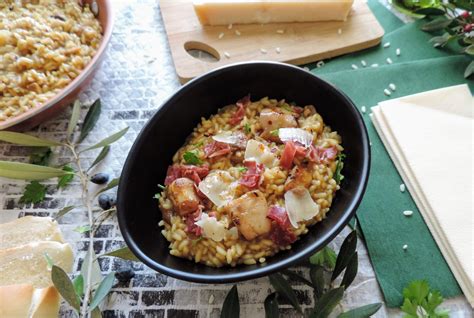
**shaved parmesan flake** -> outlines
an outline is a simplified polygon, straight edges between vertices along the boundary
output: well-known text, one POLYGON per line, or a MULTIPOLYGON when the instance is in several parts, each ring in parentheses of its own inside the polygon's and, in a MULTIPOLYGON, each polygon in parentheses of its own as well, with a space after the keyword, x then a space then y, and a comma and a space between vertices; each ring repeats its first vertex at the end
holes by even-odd
POLYGON ((200 218, 195 224, 200 227, 203 231, 203 236, 211 239, 218 242, 224 239, 228 233, 226 226, 223 222, 219 222, 215 217, 209 217, 209 214, 203 213, 200 218))
POLYGON ((246 138, 244 134, 240 132, 233 132, 227 131, 218 134, 212 137, 213 140, 224 143, 241 147, 245 147, 245 144, 246 138))
POLYGON ((274 167, 277 163, 275 156, 266 145, 258 141, 252 139, 247 142, 247 144, 244 157, 246 161, 254 161, 258 163, 264 164, 266 166, 270 168, 274 167))
POLYGON ((239 233, 237 227, 233 226, 235 227, 233 227, 227 231, 227 235, 232 239, 238 239, 239 235, 239 233))
POLYGON ((200 182, 198 187, 201 192, 218 207, 223 206, 229 202, 234 198, 234 193, 235 187, 233 184, 235 180, 228 172, 220 170, 216 170, 207 175, 205 179, 200 182))
POLYGON ((284 196, 285 200, 285 205, 289 218, 290 222, 294 228, 298 228, 298 222, 312 219, 314 217, 319 213, 319 205, 314 202, 308 190, 302 187, 298 187, 286 192, 284 196))
POLYGON ((312 145, 313 141, 313 135, 305 130, 300 128, 280 128, 278 131, 278 135, 281 141, 284 142, 290 141, 297 142, 306 147, 307 148, 312 145))

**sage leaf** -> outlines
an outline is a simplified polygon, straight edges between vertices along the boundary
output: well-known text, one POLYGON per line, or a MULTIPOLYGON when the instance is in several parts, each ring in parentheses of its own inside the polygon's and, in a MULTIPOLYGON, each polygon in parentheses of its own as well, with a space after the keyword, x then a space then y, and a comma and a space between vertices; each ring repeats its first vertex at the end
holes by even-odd
POLYGON ((67 131, 67 137, 70 139, 76 126, 78 122, 80 114, 81 106, 81 104, 79 100, 76 100, 74 103, 72 113, 68 124, 67 131))
POLYGON ((345 290, 341 287, 334 289, 330 290, 321 297, 317 303, 313 311, 310 316, 310 318, 327 318, 331 313, 335 307, 341 300, 343 296, 344 291, 345 290))
POLYGON ((54 285, 60 294, 72 307, 78 311, 80 310, 80 303, 73 286, 73 284, 68 276, 64 270, 57 266, 53 264, 51 272, 51 278, 54 285))
POLYGON ((335 266, 337 256, 333 249, 327 246, 325 246, 325 247, 310 257, 310 263, 314 265, 318 265, 323 266, 329 270, 333 270, 335 266))
POLYGON ((140 261, 131 251, 128 247, 123 247, 106 253, 101 255, 102 256, 111 256, 120 258, 125 260, 136 261, 140 261))
POLYGON ((47 254, 45 251, 44 256, 46 260, 48 269, 51 270, 54 264, 54 262, 48 254, 48 252, 47 254))
POLYGON ((120 179, 118 178, 114 178, 103 188, 96 193, 96 196, 117 186, 118 186, 120 179))
POLYGON ((62 145, 61 143, 54 141, 40 138, 26 134, 14 132, 6 131, 0 131, 0 141, 3 141, 15 144, 24 146, 43 147, 59 146, 62 145))
POLYGON ((114 283, 115 277, 115 272, 111 272, 104 278, 96 290, 89 306, 89 310, 91 311, 95 309, 104 299, 107 295, 111 289, 114 283))
POLYGON ((342 280, 340 286, 342 286, 346 289, 349 287, 355 278, 357 274, 358 268, 358 254, 356 251, 352 256, 347 266, 342 280))
POLYGON ((227 295, 224 301, 222 308, 220 317, 223 318, 239 318, 240 316, 240 305, 239 301, 237 285, 234 285, 230 290, 227 295))
POLYGON ((108 145, 104 147, 103 147, 101 151, 89 168, 86 170, 88 171, 98 164, 99 163, 106 157, 110 150, 110 146, 108 145))
POLYGON ((316 265, 311 267, 310 272, 310 276, 314 290, 315 295, 318 299, 323 295, 325 286, 324 271, 323 267, 321 266, 316 265))
POLYGON ((421 28, 423 31, 432 32, 441 30, 449 26, 453 21, 453 19, 445 19, 444 17, 442 18, 438 18, 427 23, 422 26, 421 28))
POLYGON ((79 143, 83 141, 94 127, 98 120, 100 116, 101 110, 101 103, 100 99, 97 99, 90 107, 88 113, 86 114, 79 138, 79 143))
POLYGON ((359 307, 340 314, 337 318, 367 318, 373 315, 381 308, 382 304, 380 303, 375 303, 371 304, 359 307))
POLYGON ((273 274, 269 276, 269 279, 271 284, 275 290, 280 296, 285 298, 298 312, 302 313, 302 310, 297 298, 297 297, 294 291, 288 282, 284 278, 284 277, 277 273, 278 274, 273 274))
POLYGON ((440 16, 445 15, 446 12, 443 9, 434 7, 425 7, 427 8, 422 8, 415 11, 413 12, 416 14, 425 15, 436 16, 440 16))
POLYGON ((91 289, 94 289, 97 285, 102 279, 102 275, 98 261, 95 253, 93 249, 92 250, 92 255, 90 254, 91 250, 88 248, 81 267, 81 271, 80 274, 84 276, 82 277, 87 277, 87 273, 89 269, 89 261, 92 257, 91 278, 91 289))
POLYGON ((302 276, 290 270, 284 270, 280 272, 292 280, 298 281, 307 285, 310 287, 313 287, 312 283, 302 276))
POLYGON ((334 281, 339 275, 347 266, 350 261, 353 254, 355 253, 357 245, 357 231, 354 230, 346 237, 340 249, 339 253, 337 257, 335 267, 330 281, 334 281))
POLYGON ((278 297, 278 293, 274 292, 274 293, 269 294, 266 298, 264 302, 265 314, 265 318, 279 318, 279 308, 278 297))
POLYGON ((470 63, 465 70, 464 74, 464 78, 467 78, 471 76, 474 72, 474 61, 471 61, 470 63))
POLYGON ((82 274, 79 274, 73 281, 73 286, 76 293, 79 298, 83 298, 82 297, 84 293, 84 278, 82 274))
POLYGON ((60 169, 18 162, 0 161, 0 177, 4 177, 13 179, 28 180, 39 180, 48 179, 56 177, 60 177, 71 173, 60 169))
POLYGON ((81 151, 81 153, 87 151, 107 146, 111 144, 119 139, 128 131, 129 127, 127 127, 116 133, 104 139, 98 143, 85 149, 81 151))
POLYGON ((71 211, 76 207, 73 206, 67 206, 65 207, 60 210, 59 210, 54 218, 56 220, 57 220, 65 215, 71 211))

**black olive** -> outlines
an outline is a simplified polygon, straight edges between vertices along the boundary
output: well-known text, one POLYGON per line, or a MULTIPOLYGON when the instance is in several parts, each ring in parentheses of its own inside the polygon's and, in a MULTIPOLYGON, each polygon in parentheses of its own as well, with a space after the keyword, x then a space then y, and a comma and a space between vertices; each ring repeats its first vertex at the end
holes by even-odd
POLYGON ((116 270, 115 276, 117 279, 119 281, 123 283, 123 282, 127 282, 132 278, 136 275, 135 274, 129 262, 125 262, 121 263, 117 271, 116 270))
POLYGON ((97 184, 103 184, 107 183, 109 179, 109 175, 105 173, 98 173, 94 175, 93 175, 90 179, 91 182, 97 184))
POLYGON ((100 207, 104 210, 107 210, 111 208, 112 206, 111 201, 111 197, 107 194, 100 194, 98 198, 98 202, 100 207))

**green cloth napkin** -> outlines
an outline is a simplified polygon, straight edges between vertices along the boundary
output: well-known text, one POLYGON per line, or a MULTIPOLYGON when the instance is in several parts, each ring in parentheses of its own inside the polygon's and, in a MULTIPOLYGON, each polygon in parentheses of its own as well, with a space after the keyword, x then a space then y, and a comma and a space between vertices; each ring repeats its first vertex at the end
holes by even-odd
MULTIPOLYGON (((369 117, 370 108, 380 102, 389 98, 383 94, 389 83, 395 83, 397 88, 391 97, 398 97, 448 86, 465 83, 463 73, 470 60, 467 56, 458 55, 447 57, 441 57, 356 70, 337 72, 319 75, 344 91, 355 103, 358 107, 366 106, 367 112, 363 115, 372 145, 372 163, 368 187, 362 203, 357 212, 357 217, 380 285, 386 300, 386 304, 390 307, 400 306, 402 302, 402 291, 412 280, 426 279, 434 289, 438 289, 446 298, 462 294, 456 281, 439 250, 409 193, 400 193, 399 186, 403 182, 378 136, 369 117), (404 210, 414 210, 413 216, 408 218, 403 215, 404 210), (406 243, 409 247, 406 251, 402 248, 406 243)), ((416 51, 411 53, 406 43, 405 50, 407 58, 417 59, 416 51)), ((467 81, 471 89, 474 89, 474 81, 467 81)), ((396 41, 400 40, 392 36, 391 40, 396 41)), ((437 52, 427 44, 430 50, 437 52)), ((443 151, 442 144, 439 151, 443 151)))

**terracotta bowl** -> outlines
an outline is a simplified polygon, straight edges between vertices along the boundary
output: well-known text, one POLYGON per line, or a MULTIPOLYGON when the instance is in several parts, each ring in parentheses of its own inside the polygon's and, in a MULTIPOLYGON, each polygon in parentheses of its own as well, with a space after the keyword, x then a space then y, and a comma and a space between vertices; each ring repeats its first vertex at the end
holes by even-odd
MULTIPOLYGON (((111 0, 96 0, 99 10, 98 18, 103 30, 103 37, 99 47, 91 62, 86 66, 78 76, 55 96, 42 105, 31 109, 26 112, 19 115, 0 122, 0 130, 24 131, 32 128, 47 120, 56 116, 76 99, 79 94, 86 88, 91 81, 103 58, 105 50, 112 34, 113 18, 111 4, 111 0)), ((95 0, 83 0, 84 3, 91 3, 95 0)))

